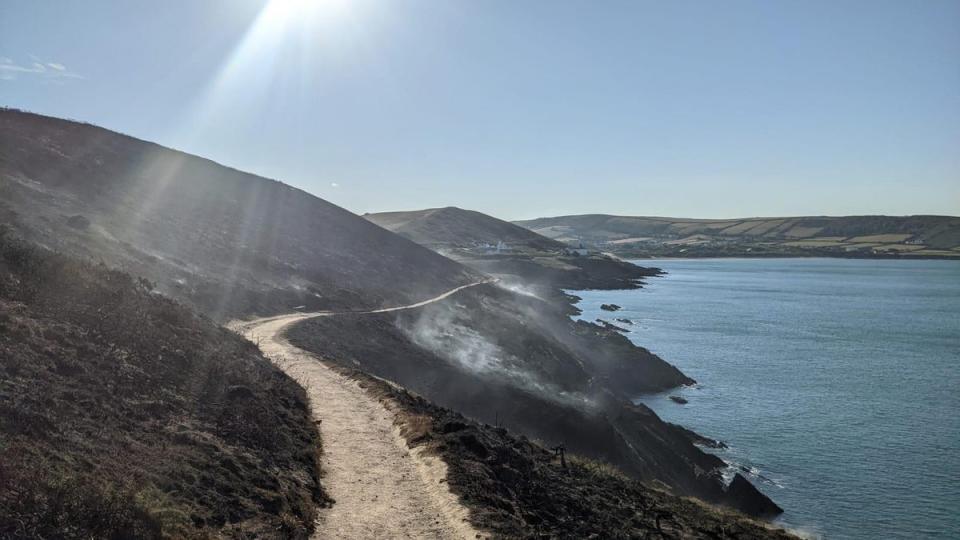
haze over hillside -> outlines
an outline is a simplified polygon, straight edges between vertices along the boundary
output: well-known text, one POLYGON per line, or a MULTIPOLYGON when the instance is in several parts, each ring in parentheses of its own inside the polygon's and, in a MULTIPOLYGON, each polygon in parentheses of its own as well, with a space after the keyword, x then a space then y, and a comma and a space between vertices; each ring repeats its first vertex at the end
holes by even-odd
POLYGON ((543 295, 557 294, 558 289, 628 289, 638 287, 639 280, 657 273, 656 269, 645 269, 598 253, 572 249, 565 243, 551 239, 509 222, 479 212, 452 207, 413 211, 364 214, 365 218, 477 270, 499 277, 507 282, 519 280, 527 287, 536 286, 543 295))
POLYGON ((0 1, 0 540, 617 539, 960 538, 960 437, 956 437, 960 370, 960 1, 486 1, 296 0, 0 1))
MULTIPOLYGON (((692 382, 674 367, 605 326, 570 319, 570 298, 562 294, 540 297, 523 287, 529 270, 514 273, 520 280, 509 290, 489 283, 489 277, 300 190, 93 126, 5 109, 0 114, 0 220, 33 243, 123 269, 149 280, 141 285, 146 292, 169 294, 221 319, 306 310, 338 310, 342 316, 310 318, 294 330, 302 346, 323 359, 373 371, 395 382, 405 383, 460 412, 488 422, 495 421, 553 445, 564 444, 584 454, 612 462, 634 479, 662 482, 678 492, 761 515, 777 514, 780 509, 745 480, 729 491, 716 472, 724 462, 694 446, 701 439, 665 422, 647 408, 629 401, 637 393, 663 390, 692 382), (468 284, 485 284, 430 306, 416 304, 468 284), (419 308, 408 313, 357 314, 374 307, 412 305, 419 308)), ((562 271, 535 275, 535 283, 549 289, 590 279, 607 288, 638 287, 637 279, 657 272, 606 257, 563 254, 556 243, 494 218, 460 210, 429 215, 455 222, 464 217, 491 230, 490 237, 506 233, 552 248, 534 255, 508 254, 505 261, 562 271)), ((470 246, 474 240, 455 242, 464 229, 442 228, 448 241, 470 246)))
POLYGON ((563 243, 532 232, 526 228, 474 211, 450 207, 423 210, 374 213, 363 214, 365 218, 387 229, 428 247, 448 248, 457 247, 465 248, 494 247, 501 242, 511 249, 558 250, 564 247, 563 243))
POLYGON ((604 250, 627 256, 664 255, 708 256, 741 255, 903 256, 908 257, 960 257, 960 217, 942 216, 876 216, 751 218, 714 220, 704 219, 617 216, 600 214, 589 214, 541 218, 514 222, 539 234, 567 243, 584 242, 604 250))
POLYGON ((316 310, 341 306, 372 307, 430 296, 475 278, 476 274, 452 261, 386 231, 345 210, 295 188, 98 127, 3 108, 0 112, 0 217, 34 242, 65 252, 105 261, 157 282, 159 289, 179 297, 213 315, 286 312, 297 306, 316 310))

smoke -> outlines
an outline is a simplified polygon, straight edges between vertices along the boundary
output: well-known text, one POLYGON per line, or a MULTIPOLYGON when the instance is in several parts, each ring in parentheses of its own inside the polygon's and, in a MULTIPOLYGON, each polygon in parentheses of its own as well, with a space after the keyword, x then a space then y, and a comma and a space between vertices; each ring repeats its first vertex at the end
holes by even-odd
POLYGON ((537 394, 543 398, 566 405, 593 407, 593 401, 581 394, 566 392, 552 384, 541 380, 533 373, 525 369, 521 360, 500 347, 471 326, 469 318, 460 316, 456 310, 467 311, 463 305, 435 305, 425 310, 412 322, 398 319, 397 326, 414 344, 446 360, 462 370, 483 378, 492 379, 537 394))
POLYGON ((456 323, 454 315, 450 310, 443 310, 439 313, 432 313, 419 317, 410 328, 401 328, 415 344, 453 362, 463 369, 476 373, 503 372, 503 359, 506 355, 501 349, 484 338, 474 330, 456 323))
POLYGON ((516 294, 533 298, 540 300, 544 299, 537 295, 533 288, 530 287, 517 282, 509 282, 501 280, 496 283, 498 287, 516 294))

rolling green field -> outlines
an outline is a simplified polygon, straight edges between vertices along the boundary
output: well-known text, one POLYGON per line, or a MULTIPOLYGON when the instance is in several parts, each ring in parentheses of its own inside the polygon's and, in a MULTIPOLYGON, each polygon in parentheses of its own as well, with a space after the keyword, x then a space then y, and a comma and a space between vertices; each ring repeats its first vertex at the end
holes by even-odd
POLYGON ((819 256, 874 257, 960 257, 960 218, 948 216, 904 216, 789 217, 710 220, 698 219, 596 215, 575 215, 520 221, 515 223, 544 236, 557 240, 582 242, 596 249, 624 256, 819 256))

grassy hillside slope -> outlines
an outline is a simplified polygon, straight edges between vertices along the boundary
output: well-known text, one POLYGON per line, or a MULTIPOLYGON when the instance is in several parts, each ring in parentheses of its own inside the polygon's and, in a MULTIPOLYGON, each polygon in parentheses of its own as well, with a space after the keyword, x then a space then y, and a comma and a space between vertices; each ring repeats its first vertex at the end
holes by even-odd
POLYGON ((34 242, 68 253, 103 261, 155 281, 160 290, 184 300, 221 320, 238 314, 287 312, 302 304, 307 309, 377 307, 430 296, 472 280, 471 271, 321 199, 281 183, 218 165, 211 161, 89 125, 2 108, 0 112, 0 222, 10 223, 34 242))
POLYGON ((553 217, 522 221, 516 223, 555 240, 569 242, 580 239, 601 249, 625 256, 676 255, 683 256, 766 255, 885 256, 920 257, 960 257, 960 217, 940 216, 870 216, 757 218, 720 220, 618 216, 594 214, 553 217))
POLYGON ((319 436, 310 419, 304 390, 268 362, 251 343, 155 293, 145 280, 39 249, 11 239, 0 228, 0 538, 195 538, 221 537, 303 538, 312 530, 317 505, 327 501, 319 483, 319 436))

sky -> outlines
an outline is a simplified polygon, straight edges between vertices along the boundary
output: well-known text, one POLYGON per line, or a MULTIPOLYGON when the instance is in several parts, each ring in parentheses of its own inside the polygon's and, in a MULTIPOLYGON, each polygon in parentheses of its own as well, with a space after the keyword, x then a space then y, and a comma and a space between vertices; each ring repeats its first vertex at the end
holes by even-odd
POLYGON ((911 214, 960 214, 960 0, 803 0, 711 1, 517 0, 0 0, 0 105, 89 122, 285 182, 359 213, 455 205, 510 219, 588 213, 710 218, 790 215, 911 214))

